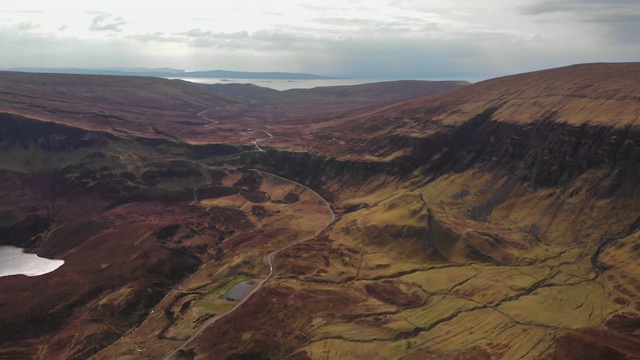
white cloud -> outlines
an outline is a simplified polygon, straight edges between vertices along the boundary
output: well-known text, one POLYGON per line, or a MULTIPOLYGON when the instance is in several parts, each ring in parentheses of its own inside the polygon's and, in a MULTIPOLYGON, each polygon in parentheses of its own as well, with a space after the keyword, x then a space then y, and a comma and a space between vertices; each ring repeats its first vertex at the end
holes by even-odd
POLYGON ((404 72, 437 71, 516 72, 579 62, 636 60, 640 50, 637 35, 640 31, 640 7, 635 0, 612 0, 606 3, 594 0, 569 0, 561 2, 544 0, 524 0, 509 3, 499 0, 451 0, 447 1, 395 0, 344 1, 326 0, 322 2, 274 0, 201 1, 187 0, 171 4, 161 2, 147 3, 116 0, 107 2, 94 0, 53 2, 41 0, 5 0, 0 6, 0 68, 21 62, 17 59, 39 61, 39 66, 135 66, 210 69, 296 71, 332 73, 349 72, 404 72))
POLYGON ((167 35, 162 32, 154 32, 156 33, 140 34, 129 35, 125 38, 135 40, 142 42, 174 42, 176 43, 184 41, 184 37, 178 36, 167 35))
POLYGON ((543 0, 537 1, 520 7, 521 14, 537 17, 541 22, 562 18, 572 22, 581 22, 584 26, 594 29, 593 35, 601 37, 604 32, 608 40, 623 44, 640 44, 640 3, 636 0, 567 0, 562 2, 543 0))
POLYGON ((91 31, 109 31, 122 32, 122 26, 128 24, 119 16, 115 16, 111 14, 101 14, 94 17, 91 24, 88 29, 91 31))
POLYGON ((20 31, 28 31, 37 29, 40 26, 37 24, 35 24, 31 22, 21 22, 16 25, 15 24, 15 29, 19 30, 20 31))

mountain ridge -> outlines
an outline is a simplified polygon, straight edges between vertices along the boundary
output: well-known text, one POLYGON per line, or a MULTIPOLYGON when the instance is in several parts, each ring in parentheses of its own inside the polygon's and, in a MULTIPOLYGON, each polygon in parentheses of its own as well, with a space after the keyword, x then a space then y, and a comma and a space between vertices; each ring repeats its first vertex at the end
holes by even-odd
POLYGON ((224 70, 203 70, 191 71, 166 67, 156 68, 133 67, 129 68, 119 67, 95 68, 76 68, 72 67, 64 68, 40 67, 14 67, 1 69, 0 71, 8 71, 50 73, 87 74, 104 75, 175 77, 202 77, 248 79, 296 79, 300 80, 327 79, 369 79, 376 82, 417 79, 424 80, 454 80, 475 82, 501 76, 500 74, 496 74, 465 72, 435 73, 429 72, 389 74, 367 73, 341 74, 323 74, 288 72, 259 72, 224 70))
MULTIPOLYGON (((579 127, 584 125, 599 126, 609 126, 622 129, 639 126, 638 117, 640 109, 640 63, 608 64, 583 64, 510 76, 488 80, 449 92, 377 107, 365 112, 331 120, 313 130, 317 137, 326 137, 335 132, 351 139, 361 139, 366 142, 377 139, 383 143, 385 138, 396 137, 412 141, 429 136, 435 131, 449 127, 456 127, 490 110, 492 121, 520 124, 524 125, 547 119, 553 122, 579 127)), ((357 146, 348 150, 356 155, 366 149, 357 150, 357 146)), ((395 152, 391 149, 385 153, 395 152)))
POLYGON ((280 72, 252 72, 240 71, 218 70, 194 71, 187 71, 179 69, 165 68, 148 69, 146 68, 50 68, 33 67, 29 68, 12 68, 2 69, 2 71, 24 72, 35 73, 55 73, 70 74, 128 76, 178 77, 185 78, 223 78, 246 79, 276 79, 307 80, 338 79, 335 77, 326 76, 306 73, 280 72))

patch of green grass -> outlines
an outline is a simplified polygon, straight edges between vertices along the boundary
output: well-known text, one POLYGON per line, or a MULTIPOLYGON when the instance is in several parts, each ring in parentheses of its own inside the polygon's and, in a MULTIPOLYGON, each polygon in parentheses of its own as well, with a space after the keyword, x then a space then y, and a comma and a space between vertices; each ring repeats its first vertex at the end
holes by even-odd
POLYGON ((212 302, 202 301, 195 305, 203 309, 208 313, 213 313, 220 314, 230 310, 236 305, 236 302, 222 299, 212 302))
POLYGON ((176 323, 171 330, 172 336, 182 337, 189 336, 189 329, 194 329, 194 325, 197 320, 205 315, 215 315, 224 313, 232 309, 238 303, 235 301, 230 301, 222 298, 232 287, 241 282, 251 280, 251 278, 245 276, 241 276, 232 279, 207 293, 202 296, 188 309, 179 322, 176 323))

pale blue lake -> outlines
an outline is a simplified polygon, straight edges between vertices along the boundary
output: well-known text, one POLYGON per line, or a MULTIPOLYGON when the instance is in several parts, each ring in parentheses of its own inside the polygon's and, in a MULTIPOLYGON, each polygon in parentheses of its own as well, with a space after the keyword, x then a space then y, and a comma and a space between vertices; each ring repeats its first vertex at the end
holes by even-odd
POLYGON ((39 276, 54 271, 64 264, 64 260, 55 260, 38 257, 37 255, 33 254, 25 253, 22 248, 10 246, 0 246, 0 277, 14 275, 39 276))

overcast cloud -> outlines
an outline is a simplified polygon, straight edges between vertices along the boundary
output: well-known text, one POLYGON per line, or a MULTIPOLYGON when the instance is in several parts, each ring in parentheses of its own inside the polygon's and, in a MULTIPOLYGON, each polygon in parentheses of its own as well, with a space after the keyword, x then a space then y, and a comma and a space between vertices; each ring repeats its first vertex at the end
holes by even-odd
POLYGON ((92 22, 88 29, 92 31, 110 31, 121 32, 123 26, 127 24, 120 16, 115 16, 111 14, 101 14, 94 17, 92 22))
POLYGON ((408 0, 326 1, 322 2, 265 0, 209 1, 205 4, 194 0, 186 0, 174 3, 130 1, 62 1, 4 0, 0 5, 0 67, 170 67, 192 70, 224 69, 246 71, 297 71, 328 74, 407 74, 441 72, 513 73, 586 62, 640 61, 640 2, 636 0, 566 0, 562 1, 530 0, 507 2, 499 0, 458 0, 438 1, 408 0))

